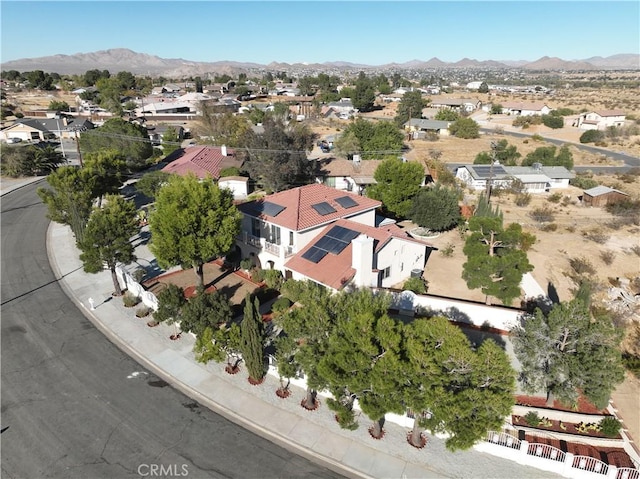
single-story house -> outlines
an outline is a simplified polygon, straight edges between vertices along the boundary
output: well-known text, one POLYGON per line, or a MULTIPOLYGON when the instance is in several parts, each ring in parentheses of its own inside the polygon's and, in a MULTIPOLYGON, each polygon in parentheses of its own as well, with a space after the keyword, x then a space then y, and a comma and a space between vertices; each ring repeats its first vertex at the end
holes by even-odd
POLYGON ((629 195, 621 191, 601 185, 596 187, 583 191, 582 201, 583 205, 600 207, 605 206, 608 204, 614 204, 622 201, 628 198, 629 195))
POLYGON ((170 125, 166 124, 150 125, 147 124, 146 127, 149 137, 153 144, 158 145, 162 143, 164 134, 166 133, 168 129, 173 128, 176 132, 178 137, 178 141, 182 141, 184 139, 184 135, 185 131, 183 126, 179 125, 170 125))
MULTIPOLYGON (((376 170, 383 160, 361 160, 359 155, 354 155, 354 159, 350 160, 343 158, 328 157, 315 160, 316 161, 315 182, 338 189, 356 193, 362 195, 367 186, 377 183, 374 176, 376 170)), ((423 165, 425 171, 425 175, 422 185, 423 187, 428 181, 430 173, 427 166, 423 165)))
POLYGON ((158 115, 175 114, 179 113, 188 114, 188 113, 195 114, 197 109, 190 103, 174 101, 168 101, 166 102, 159 102, 149 103, 135 109, 135 115, 140 116, 148 115, 146 116, 158 115))
POLYGON ((481 108, 482 104, 481 100, 475 99, 453 98, 434 97, 429 104, 430 107, 439 109, 448 108, 460 112, 472 112, 481 108))
POLYGON ((541 103, 508 102, 502 103, 502 113, 507 115, 530 116, 538 115, 540 116, 548 114, 553 110, 545 104, 541 103))
POLYGON ((67 116, 63 116, 59 118, 24 118, 16 120, 13 124, 5 128, 0 131, 0 139, 7 141, 8 138, 19 138, 23 141, 43 141, 49 139, 58 138, 73 139, 82 132, 96 127, 92 122, 84 118, 75 118, 67 116))
POLYGON ((548 167, 539 165, 521 167, 515 166, 511 167, 498 164, 491 165, 465 165, 456 169, 456 177, 474 190, 485 190, 490 180, 493 187, 508 187, 515 178, 523 183, 525 190, 530 193, 542 193, 554 189, 565 188, 569 186, 569 180, 575 177, 573 173, 561 166, 548 167))
POLYGON ((412 118, 404 124, 404 129, 410 132, 434 132, 439 135, 444 136, 449 136, 449 131, 448 129, 451 122, 445 121, 412 118))
POLYGON ((238 206, 243 215, 241 233, 236 242, 243 258, 253 258, 254 263, 263 268, 281 270, 285 279, 312 280, 333 290, 339 290, 348 285, 363 287, 390 287, 410 277, 412 270, 423 269, 426 261, 428 245, 410 237, 394 223, 382 222, 375 212, 381 202, 319 184, 312 184, 276 193, 238 206))
POLYGON ((620 127, 625 125, 626 113, 622 110, 602 110, 579 115, 577 124, 578 128, 585 130, 605 130, 610 127, 620 127))

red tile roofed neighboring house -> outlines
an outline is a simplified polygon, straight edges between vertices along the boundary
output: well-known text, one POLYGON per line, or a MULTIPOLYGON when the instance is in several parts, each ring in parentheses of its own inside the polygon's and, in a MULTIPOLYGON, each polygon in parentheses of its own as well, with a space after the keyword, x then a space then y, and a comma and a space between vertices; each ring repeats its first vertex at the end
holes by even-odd
POLYGON ((261 199, 239 205, 240 212, 262 219, 272 224, 295 231, 300 231, 330 223, 338 219, 362 214, 368 212, 372 212, 372 224, 375 217, 373 213, 375 209, 381 206, 381 202, 366 197, 353 195, 358 205, 345 209, 337 203, 336 199, 350 194, 321 184, 310 184, 269 195, 261 199), (274 217, 256 211, 256 208, 266 201, 285 208, 274 217), (325 215, 319 214, 312 206, 324 202, 328 203, 336 211, 325 215))
POLYGON ((181 156, 163 168, 162 171, 172 174, 177 174, 183 176, 190 174, 195 174, 198 178, 203 179, 207 177, 219 179, 221 170, 230 167, 242 167, 242 162, 235 157, 235 152, 225 147, 198 146, 187 148, 181 156))
POLYGON ((398 282, 399 277, 408 277, 412 269, 420 269, 424 268, 426 244, 410 237, 395 224, 379 227, 370 226, 347 220, 340 219, 325 227, 316 237, 285 264, 285 268, 293 271, 298 274, 338 291, 353 279, 356 286, 373 287, 381 286, 389 287, 398 282), (335 226, 340 226, 361 234, 338 254, 328 253, 317 263, 303 257, 315 245, 317 241, 325 236, 335 226), (394 241, 402 243, 401 248, 390 248, 389 254, 382 258, 381 252, 394 241), (397 268, 399 274, 391 275, 391 267, 397 268), (384 271, 389 267, 389 275, 384 278, 384 271), (406 256, 397 256, 398 251, 404 252, 406 256), (356 242, 360 242, 361 246, 355 247, 356 242), (370 250, 366 248, 369 241, 370 250))

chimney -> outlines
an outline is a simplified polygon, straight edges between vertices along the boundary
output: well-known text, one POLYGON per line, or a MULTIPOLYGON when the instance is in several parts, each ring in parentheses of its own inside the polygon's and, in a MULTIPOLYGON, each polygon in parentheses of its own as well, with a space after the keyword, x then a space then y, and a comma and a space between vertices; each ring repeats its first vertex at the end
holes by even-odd
POLYGON ((226 145, 222 145, 221 148, 221 152, 222 156, 226 157, 227 155, 227 149, 226 145))
POLYGON ((358 237, 352 240, 352 266, 356 271, 354 279, 354 283, 356 287, 371 287, 373 278, 372 270, 373 260, 373 238, 369 237, 364 234, 360 234, 358 237))

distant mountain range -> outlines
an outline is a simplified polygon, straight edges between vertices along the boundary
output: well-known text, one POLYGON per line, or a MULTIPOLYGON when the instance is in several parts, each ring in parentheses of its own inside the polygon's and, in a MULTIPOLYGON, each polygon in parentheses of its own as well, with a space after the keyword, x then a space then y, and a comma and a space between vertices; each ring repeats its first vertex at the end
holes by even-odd
POLYGON ((393 63, 375 66, 338 61, 308 64, 297 63, 293 64, 273 62, 267 65, 232 61, 198 62, 181 59, 166 59, 121 48, 87 53, 80 53, 72 55, 59 55, 10 61, 0 64, 2 70, 16 70, 20 72, 38 70, 63 74, 80 74, 93 69, 107 70, 112 73, 127 71, 136 74, 142 74, 172 78, 199 75, 203 76, 209 73, 232 75, 243 71, 256 70, 286 71, 293 70, 342 70, 346 71, 374 69, 378 70, 407 69, 471 68, 486 69, 515 68, 531 70, 640 70, 640 54, 620 54, 607 57, 592 57, 584 60, 568 61, 555 57, 543 57, 533 62, 521 61, 479 61, 466 58, 454 63, 449 63, 433 58, 427 61, 415 60, 403 63, 393 63))

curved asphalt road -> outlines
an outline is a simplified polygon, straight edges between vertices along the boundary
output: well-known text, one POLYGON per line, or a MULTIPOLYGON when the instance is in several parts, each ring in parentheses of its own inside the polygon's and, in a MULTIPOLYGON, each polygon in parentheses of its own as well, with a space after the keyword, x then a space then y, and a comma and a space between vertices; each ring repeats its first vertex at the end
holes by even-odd
MULTIPOLYGON (((604 155, 618 161, 623 161, 627 167, 608 167, 611 168, 615 168, 618 170, 625 169, 629 169, 629 167, 640 167, 640 158, 606 149, 578 143, 564 141, 559 139, 544 137, 544 141, 553 144, 560 146, 566 144, 570 144, 579 149, 595 154, 604 155)), ((521 133, 507 130, 503 130, 501 134, 508 135, 520 138, 532 137, 532 134, 521 133)), ((480 131, 485 134, 493 134, 496 132, 491 128, 480 128, 480 131)))
POLYGON ((2 358, 1 371, 1 422, 2 478, 95 478, 152 477, 152 465, 163 465, 165 474, 161 477, 217 478, 335 477, 339 476, 257 436, 206 409, 153 376, 109 342, 76 308, 57 284, 47 258, 45 240, 47 226, 46 209, 35 193, 36 184, 3 195, 1 204, 2 302, 1 333, 2 358))

